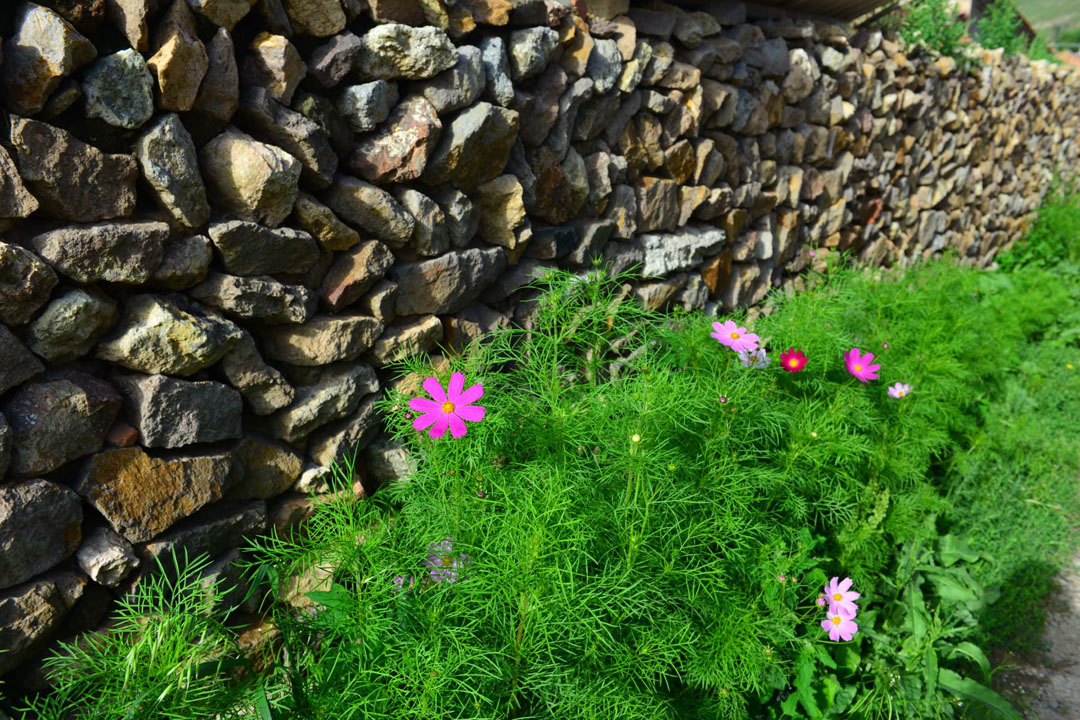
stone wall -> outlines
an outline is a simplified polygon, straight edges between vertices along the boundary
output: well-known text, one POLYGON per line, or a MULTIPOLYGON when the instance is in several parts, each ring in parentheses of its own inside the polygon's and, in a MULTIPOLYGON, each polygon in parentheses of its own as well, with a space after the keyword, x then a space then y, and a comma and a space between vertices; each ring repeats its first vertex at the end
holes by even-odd
POLYGON ((968 70, 905 50, 876 33, 808 20, 755 20, 734 2, 691 13, 659 2, 630 9, 621 0, 342 0, 46 0, 3 4, 0 91, 7 109, 0 158, 0 643, 0 674, 34 687, 33 660, 53 642, 95 625, 160 552, 179 547, 218 558, 211 573, 227 573, 242 538, 294 523, 327 488, 324 468, 357 446, 365 448, 357 492, 401 468, 401 452, 381 442, 374 407, 388 362, 406 351, 457 348, 488 329, 527 320, 530 306, 520 288, 549 267, 586 268, 598 257, 620 270, 639 264, 650 277, 632 289, 645 305, 728 310, 757 302, 773 287, 795 283, 818 247, 850 250, 869 263, 890 265, 955 246, 964 262, 983 265, 1022 232, 1055 168, 1076 165, 1078 72, 986 54, 968 70))

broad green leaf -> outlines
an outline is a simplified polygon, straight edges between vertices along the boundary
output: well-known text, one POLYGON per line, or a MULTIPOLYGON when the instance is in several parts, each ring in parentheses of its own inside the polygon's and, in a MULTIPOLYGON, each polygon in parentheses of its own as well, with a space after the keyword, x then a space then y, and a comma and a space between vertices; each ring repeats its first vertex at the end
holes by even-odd
POLYGON ((937 652, 931 648, 927 653, 926 662, 924 669, 924 682, 927 695, 933 695, 936 691, 937 679, 939 667, 937 652))
POLYGON ((968 562, 974 562, 982 558, 981 554, 971 549, 968 545, 951 534, 947 534, 940 539, 939 546, 939 554, 942 561, 946 567, 950 567, 960 560, 968 562))
POLYGON ((1023 720, 1022 716, 1005 700, 991 689, 969 678, 963 677, 946 667, 939 670, 938 682, 940 686, 957 696, 966 700, 980 703, 998 717, 1008 720, 1023 720))
POLYGON ((978 664, 983 674, 983 682, 990 682, 990 663, 984 652, 977 646, 970 642, 966 641, 957 644, 950 655, 950 658, 954 657, 959 654, 964 655, 973 661, 978 664))
POLYGON ((815 652, 812 645, 807 644, 802 647, 795 663, 796 676, 793 683, 800 703, 811 719, 823 718, 822 712, 818 707, 814 695, 816 665, 814 661, 815 652))

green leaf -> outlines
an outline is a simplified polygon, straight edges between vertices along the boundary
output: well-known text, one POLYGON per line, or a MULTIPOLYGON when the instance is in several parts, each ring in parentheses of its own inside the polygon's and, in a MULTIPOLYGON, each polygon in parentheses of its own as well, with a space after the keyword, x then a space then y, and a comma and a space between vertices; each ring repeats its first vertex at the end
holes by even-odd
POLYGON ((980 703, 998 717, 1008 720, 1023 720, 1023 718, 1010 704, 994 691, 975 681, 961 676, 950 669, 943 668, 939 670, 938 681, 939 685, 957 696, 966 700, 980 703))
POLYGON ((987 683, 990 681, 990 663, 984 652, 977 646, 970 642, 965 641, 956 645, 949 657, 951 659, 955 657, 959 654, 964 655, 979 665, 983 673, 983 681, 987 683))
POLYGON ((781 709, 787 717, 791 717, 796 718, 800 717, 798 713, 798 696, 793 693, 783 700, 780 705, 781 709))
POLYGON ((936 692, 937 678, 939 670, 938 656, 935 650, 931 648, 927 651, 926 663, 924 667, 924 682, 927 695, 932 695, 936 692))
POLYGON ((818 707, 814 696, 815 684, 814 680, 815 676, 816 665, 814 661, 815 651, 812 645, 807 644, 802 647, 795 663, 796 676, 793 683, 800 703, 806 711, 810 718, 817 719, 824 716, 818 707))
POLYGON ((274 720, 273 715, 271 711, 266 693, 264 684, 260 681, 257 686, 253 689, 253 698, 254 704, 261 720, 274 720))
POLYGON ((968 562, 974 562, 980 559, 983 555, 971 549, 968 545, 951 534, 947 534, 940 539, 939 544, 939 554, 942 561, 946 567, 950 567, 960 560, 968 562))
POLYGON ((823 665, 831 669, 837 669, 837 665, 825 645, 819 644, 815 644, 813 647, 815 648, 818 660, 823 665))

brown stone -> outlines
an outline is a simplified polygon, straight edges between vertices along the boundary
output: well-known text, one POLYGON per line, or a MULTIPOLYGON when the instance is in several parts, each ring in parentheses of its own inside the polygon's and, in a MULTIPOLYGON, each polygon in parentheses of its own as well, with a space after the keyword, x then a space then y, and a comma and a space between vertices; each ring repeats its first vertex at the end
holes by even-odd
POLYGON ((0 595, 0 645, 6 652, 0 655, 0 675, 7 673, 45 648, 49 640, 60 627, 63 620, 82 595, 87 583, 86 577, 79 573, 62 571, 48 574, 15 587, 0 595))
POLYGON ((422 174, 441 134, 442 124, 435 110, 423 96, 415 95, 406 98, 397 105, 386 122, 375 131, 362 138, 350 160, 350 166, 363 177, 373 183, 379 184, 414 180, 422 174))
POLYGON ((285 447, 253 437, 247 437, 239 442, 231 452, 233 463, 233 476, 225 498, 232 500, 266 499, 278 495, 288 490, 300 475, 303 468, 303 460, 299 455, 285 447))
POLYGON ((195 23, 189 7, 184 0, 174 0, 159 35, 157 51, 146 63, 156 79, 159 92, 159 108, 172 111, 189 111, 194 106, 202 81, 209 67, 209 58, 205 47, 195 33, 195 23))
POLYGON ((693 147, 688 141, 684 139, 665 150, 664 167, 675 181, 680 184, 685 184, 693 175, 696 164, 696 158, 693 147))
POLYGON ((29 321, 41 306, 47 302, 58 281, 55 272, 45 263, 33 253, 17 245, 0 242, 0 322, 10 326, 22 325, 29 321))
POLYGON ((540 219, 553 224, 561 224, 572 218, 576 213, 573 200, 573 189, 556 155, 547 145, 538 148, 531 155, 530 165, 536 178, 535 198, 533 212, 540 219))
POLYGON ((510 12, 515 5, 509 0, 460 0, 457 4, 466 8, 477 23, 499 26, 505 25, 509 22, 510 12))
POLYGON ((218 123, 228 123, 237 109, 239 101, 239 78, 234 47, 229 31, 219 27, 206 49, 208 60, 208 67, 194 104, 194 109, 218 123))
POLYGON ((317 316, 302 325, 281 326, 265 328, 262 334, 264 351, 268 357, 303 367, 314 367, 339 362, 350 362, 356 359, 373 344, 383 330, 383 324, 371 317, 360 315, 342 315, 338 316, 317 316))
POLYGON ((511 250, 517 248, 518 238, 514 230, 525 221, 526 215, 520 181, 513 175, 505 174, 478 186, 474 189, 470 197, 480 217, 480 237, 487 241, 511 250))
POLYGON ((320 291, 320 296, 327 307, 335 312, 355 302, 380 279, 393 264, 394 256, 386 245, 376 240, 370 240, 338 255, 323 281, 320 291))
POLYGON ((315 238, 324 252, 348 250, 360 242, 360 235, 340 220, 331 209, 320 203, 312 196, 300 191, 293 209, 293 217, 300 227, 315 238))
POLYGON ((274 99, 286 105, 290 103, 297 87, 307 72, 306 66, 295 47, 284 36, 261 32, 251 43, 250 52, 243 61, 240 73, 241 79, 248 83, 266 88, 274 99))
POLYGON ((678 184, 672 180, 649 177, 642 177, 636 187, 638 211, 637 223, 639 232, 649 232, 657 230, 674 230, 677 226, 679 215, 679 205, 678 184))
POLYGON ((402 359, 410 355, 422 354, 432 350, 443 337, 443 324, 436 315, 427 315, 407 323, 388 328, 364 357, 372 366, 377 368, 402 359))

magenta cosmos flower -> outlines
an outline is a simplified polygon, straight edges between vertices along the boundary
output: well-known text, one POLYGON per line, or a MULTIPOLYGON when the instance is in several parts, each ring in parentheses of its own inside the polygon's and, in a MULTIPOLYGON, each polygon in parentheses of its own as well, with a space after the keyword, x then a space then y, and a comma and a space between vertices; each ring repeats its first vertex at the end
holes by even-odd
POLYGON ((429 547, 430 552, 424 564, 430 568, 429 575, 434 582, 456 582, 459 578, 459 573, 472 564, 466 553, 455 557, 451 554, 453 550, 453 539, 449 537, 440 542, 432 543, 429 547))
POLYGON ((875 356, 870 353, 862 354, 858 347, 850 349, 844 356, 846 369, 850 373, 864 384, 869 380, 874 380, 878 378, 877 372, 880 368, 880 364, 871 364, 875 356))
POLYGON ((755 334, 749 333, 745 327, 738 327, 734 321, 729 320, 722 323, 714 322, 712 326, 715 332, 709 334, 722 344, 737 352, 756 350, 759 337, 755 334))
POLYGON ((888 396, 899 399, 909 394, 911 390, 911 386, 909 384, 896 382, 896 384, 888 388, 888 396))
POLYGON ((853 583, 850 578, 846 578, 841 582, 838 577, 833 577, 824 589, 830 612, 849 618, 854 618, 858 610, 855 600, 859 599, 860 594, 850 590, 853 583))
POLYGON ((452 437, 459 438, 465 435, 467 431, 464 421, 477 422, 485 418, 485 407, 471 405, 483 396, 483 388, 481 384, 475 384, 463 391, 464 375, 455 371, 451 376, 446 392, 435 377, 429 377, 423 382, 423 387, 433 399, 418 397, 410 400, 409 407, 420 414, 413 422, 414 429, 420 431, 430 427, 430 436, 437 439, 442 437, 449 426, 452 437))
POLYGON ((786 352, 782 353, 780 357, 782 366, 784 370, 792 373, 796 373, 803 369, 807 363, 808 359, 801 350, 796 350, 790 347, 786 352))
POLYGON ((821 622, 822 628, 828 632, 830 640, 834 641, 850 641, 858 631, 858 625, 852 619, 844 617, 835 613, 830 608, 827 612, 827 619, 821 622))

